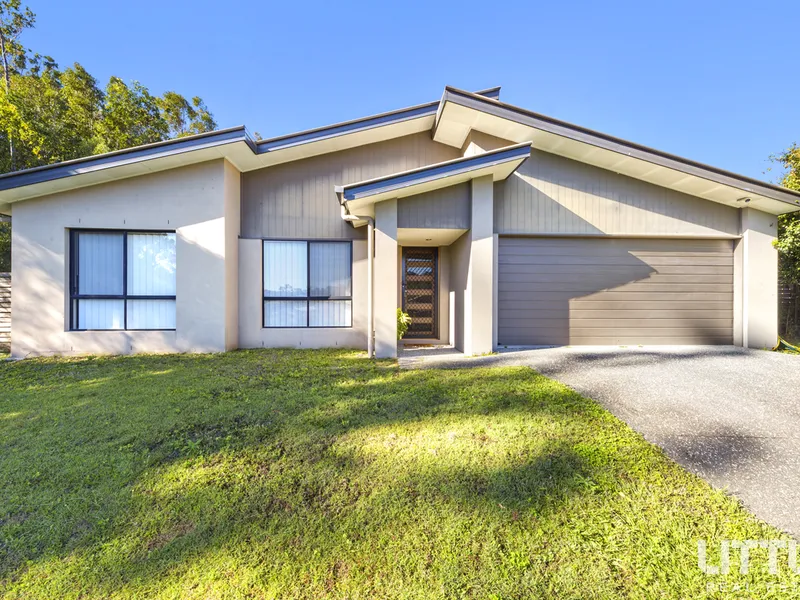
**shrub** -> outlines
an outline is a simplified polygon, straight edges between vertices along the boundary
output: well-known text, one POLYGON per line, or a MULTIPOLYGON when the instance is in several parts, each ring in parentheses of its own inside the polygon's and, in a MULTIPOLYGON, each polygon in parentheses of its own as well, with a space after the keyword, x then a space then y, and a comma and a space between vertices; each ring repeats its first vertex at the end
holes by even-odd
POLYGON ((403 312, 401 308, 397 308, 397 339, 401 340, 407 331, 410 323, 411 323, 411 317, 407 313, 403 312))

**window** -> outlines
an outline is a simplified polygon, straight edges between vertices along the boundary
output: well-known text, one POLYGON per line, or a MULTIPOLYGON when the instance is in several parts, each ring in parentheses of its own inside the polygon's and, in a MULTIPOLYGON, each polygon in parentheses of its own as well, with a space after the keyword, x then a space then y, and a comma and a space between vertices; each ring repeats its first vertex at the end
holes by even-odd
POLYGON ((264 327, 352 327, 352 247, 350 242, 263 241, 264 327))
POLYGON ((169 330, 176 328, 176 235, 171 232, 133 232, 72 230, 70 236, 70 330, 169 330))

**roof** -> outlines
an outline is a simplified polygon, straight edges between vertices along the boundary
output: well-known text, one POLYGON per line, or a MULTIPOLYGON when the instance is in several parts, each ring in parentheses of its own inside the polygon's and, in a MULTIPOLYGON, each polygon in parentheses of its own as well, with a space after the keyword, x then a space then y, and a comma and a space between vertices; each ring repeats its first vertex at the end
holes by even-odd
MULTIPOLYGON (((499 87, 473 93, 447 86, 442 97, 437 101, 288 135, 255 141, 242 126, 140 146, 96 156, 0 175, 0 212, 9 212, 11 203, 62 191, 224 157, 243 172, 430 130, 435 141, 461 148, 471 130, 482 131, 513 143, 527 143, 535 149, 557 154, 709 200, 739 207, 745 202, 750 206, 775 214, 800 210, 800 193, 775 185, 706 165, 504 103, 499 100, 499 87)), ((350 191, 367 182, 341 186, 350 191)))
POLYGON ((446 86, 438 111, 433 134, 434 140, 457 147, 462 146, 470 130, 475 129, 512 141, 531 140, 533 147, 706 199, 739 207, 745 202, 750 206, 775 214, 800 210, 800 192, 714 167, 517 107, 497 100, 488 102, 466 91, 446 86))

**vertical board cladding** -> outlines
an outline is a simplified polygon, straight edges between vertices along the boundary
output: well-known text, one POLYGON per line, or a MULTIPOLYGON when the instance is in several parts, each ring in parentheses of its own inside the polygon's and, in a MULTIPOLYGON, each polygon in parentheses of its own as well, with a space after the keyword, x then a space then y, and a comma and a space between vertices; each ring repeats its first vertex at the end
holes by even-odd
POLYGON ((242 177, 242 236, 246 238, 329 239, 365 238, 366 228, 355 229, 340 219, 340 208, 333 186, 357 182, 453 159, 460 156, 460 150, 432 141, 428 132, 417 134, 244 173, 242 177))
POLYGON ((694 236, 739 235, 739 217, 737 209, 696 197, 542 151, 535 151, 506 182, 495 183, 495 232, 501 234, 689 235, 694 236))
POLYGON ((469 183, 463 183, 448 187, 400 199, 398 203, 398 227, 405 228, 422 228, 469 229, 471 220, 470 207, 470 192, 469 183))
POLYGON ((10 343, 11 327, 11 273, 0 273, 0 348, 7 348, 10 343))

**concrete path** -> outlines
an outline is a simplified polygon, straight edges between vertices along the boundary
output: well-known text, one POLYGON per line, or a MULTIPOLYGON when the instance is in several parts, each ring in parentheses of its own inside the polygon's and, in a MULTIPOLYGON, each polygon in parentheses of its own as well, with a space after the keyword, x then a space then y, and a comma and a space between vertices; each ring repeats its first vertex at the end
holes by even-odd
POLYGON ((407 368, 460 368, 474 366, 528 366, 571 387, 586 396, 593 398, 652 442, 662 447, 670 457, 719 488, 725 488, 740 499, 759 517, 796 537, 800 537, 800 356, 730 347, 686 347, 598 348, 577 347, 527 350, 507 350, 492 356, 467 358, 452 350, 407 350, 401 354, 401 366, 407 368))

